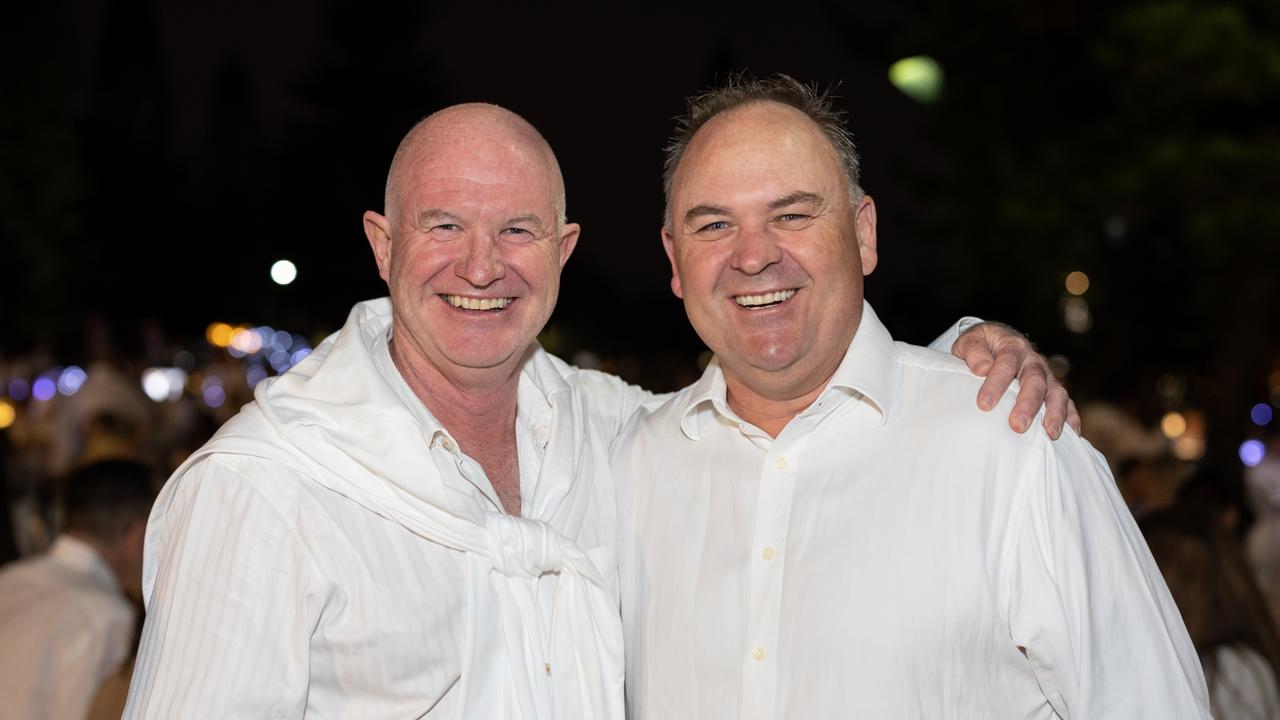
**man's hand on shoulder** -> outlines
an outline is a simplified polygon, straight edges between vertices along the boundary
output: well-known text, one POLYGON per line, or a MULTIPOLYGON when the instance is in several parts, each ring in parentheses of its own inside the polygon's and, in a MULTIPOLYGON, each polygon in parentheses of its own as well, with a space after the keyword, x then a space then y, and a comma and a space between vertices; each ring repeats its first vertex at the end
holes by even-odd
POLYGON ((1080 415, 1065 388, 1050 372, 1047 361, 1021 332, 1001 323, 983 322, 963 332, 952 347, 952 353, 963 360, 974 374, 986 378, 978 393, 977 405, 984 411, 991 410, 1015 378, 1020 382, 1020 388, 1009 421, 1010 426, 1019 433, 1026 431, 1042 403, 1046 406, 1043 426, 1053 440, 1060 436, 1065 421, 1079 434, 1081 427, 1080 415))

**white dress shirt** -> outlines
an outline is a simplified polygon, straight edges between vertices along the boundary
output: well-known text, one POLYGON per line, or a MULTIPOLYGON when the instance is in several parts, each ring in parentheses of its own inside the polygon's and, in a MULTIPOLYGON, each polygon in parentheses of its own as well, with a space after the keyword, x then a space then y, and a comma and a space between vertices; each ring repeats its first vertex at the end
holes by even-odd
POLYGON ((739 418, 727 405, 724 376, 714 361, 697 383, 628 427, 613 457, 620 504, 620 541, 628 703, 633 718, 1080 718, 1207 718, 1209 706, 1201 668, 1173 601, 1100 456, 1070 429, 1055 443, 1038 427, 1021 436, 1007 427, 1013 391, 990 413, 979 412, 974 401, 980 381, 952 356, 894 342, 868 306, 849 350, 826 390, 774 438, 739 418))
POLYGON ((134 637, 135 611, 125 598, 112 571, 88 544, 64 534, 41 557, 11 565, 0 572, 0 720, 83 720, 102 681, 118 669, 129 654, 134 637))
POLYGON ((538 349, 520 372, 517 425, 524 519, 508 518, 483 471, 417 399, 394 367, 388 348, 390 304, 382 300, 357 305, 344 329, 290 373, 257 390, 257 403, 249 406, 164 487, 148 526, 144 583, 148 613, 125 718, 394 718, 515 717, 536 708, 538 717, 617 717, 621 712, 621 637, 616 596, 615 509, 607 451, 637 404, 653 396, 606 374, 572 368, 538 349), (579 699, 554 694, 561 685, 583 693, 579 699), (536 578, 545 563, 562 574, 536 578), (582 682, 563 685, 579 671, 582 682))

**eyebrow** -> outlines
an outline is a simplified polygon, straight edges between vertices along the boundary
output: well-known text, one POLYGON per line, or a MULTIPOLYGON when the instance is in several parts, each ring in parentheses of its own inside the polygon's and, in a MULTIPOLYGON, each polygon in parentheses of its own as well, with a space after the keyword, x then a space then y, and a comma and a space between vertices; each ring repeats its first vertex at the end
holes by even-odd
POLYGON ((424 227, 440 220, 457 221, 461 221, 460 217, 440 208, 429 208, 422 211, 417 217, 417 227, 424 227))
POLYGON ((799 203, 811 203, 817 205, 822 205, 824 201, 822 196, 816 193, 807 191, 796 191, 770 202, 768 206, 769 210, 774 211, 799 203))
POLYGON ((508 226, 524 223, 527 223, 535 226, 540 234, 546 232, 546 225, 538 215, 531 213, 521 214, 507 220, 504 224, 508 226))
POLYGON ((729 215, 728 209, 720 206, 708 205, 697 205, 689 210, 684 214, 684 222, 689 223, 695 219, 701 217, 715 215, 729 215))

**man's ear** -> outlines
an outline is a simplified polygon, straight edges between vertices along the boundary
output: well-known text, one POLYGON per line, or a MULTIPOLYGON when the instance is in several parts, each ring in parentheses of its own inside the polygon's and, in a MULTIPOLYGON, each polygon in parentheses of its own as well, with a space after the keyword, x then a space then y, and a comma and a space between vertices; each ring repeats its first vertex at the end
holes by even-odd
POLYGON ((380 277, 387 283, 389 277, 392 240, 389 231, 389 222, 386 217, 373 211, 366 211, 363 216, 364 231, 374 255, 378 268, 380 277))
POLYGON ((878 264, 876 227, 877 223, 876 209, 874 201, 870 196, 864 196, 855 211, 855 226, 863 276, 870 275, 878 264))
POLYGON ((574 249, 580 234, 580 225, 576 223, 567 223, 562 226, 561 231, 559 255, 559 265, 562 270, 574 249))
POLYGON ((674 238, 669 229, 665 227, 661 231, 661 235, 664 248, 672 268, 672 272, 671 287, 673 292, 678 298, 683 299, 681 283, 675 256, 674 238))

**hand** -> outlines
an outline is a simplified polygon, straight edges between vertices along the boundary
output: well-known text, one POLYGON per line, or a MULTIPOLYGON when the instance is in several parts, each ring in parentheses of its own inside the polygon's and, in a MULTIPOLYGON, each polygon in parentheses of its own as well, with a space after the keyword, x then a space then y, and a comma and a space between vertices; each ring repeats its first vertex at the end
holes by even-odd
POLYGON ((1019 433, 1026 431, 1042 402, 1046 407, 1043 426, 1052 439, 1057 439, 1062 432, 1064 421, 1078 433, 1082 430, 1080 416, 1065 388, 1049 370, 1047 361, 1020 332, 1002 323, 985 322, 971 328, 961 335, 952 348, 953 354, 964 360, 974 375, 986 378, 978 393, 978 406, 985 411, 991 410, 1015 378, 1020 381, 1020 388, 1009 421, 1010 426, 1019 433))

